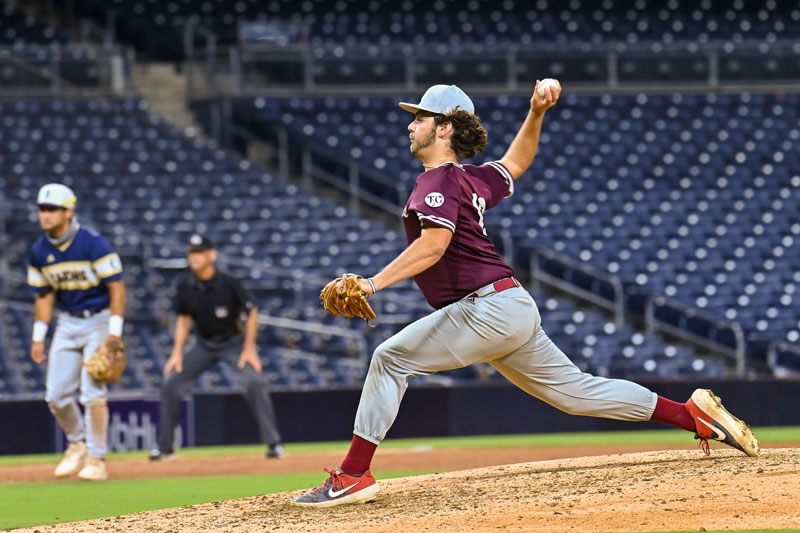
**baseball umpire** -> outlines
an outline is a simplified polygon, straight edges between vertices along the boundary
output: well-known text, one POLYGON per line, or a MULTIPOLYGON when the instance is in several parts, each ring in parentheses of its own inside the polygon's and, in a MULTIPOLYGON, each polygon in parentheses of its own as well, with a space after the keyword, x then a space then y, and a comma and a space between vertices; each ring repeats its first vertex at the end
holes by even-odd
MULTIPOLYGON (((356 280, 361 293, 371 294, 412 276, 435 312, 411 324, 376 348, 365 381, 357 412, 352 445, 340 467, 328 471, 329 477, 318 487, 292 500, 299 505, 322 507, 373 500, 380 489, 369 469, 373 455, 395 419, 409 378, 487 361, 517 387, 561 410, 571 414, 634 421, 661 420, 697 434, 708 454, 708 439, 719 440, 753 457, 759 453, 759 444, 747 426, 727 412, 712 391, 697 389, 685 404, 670 401, 633 382, 596 377, 580 371, 544 333, 536 303, 515 278, 512 269, 500 258, 485 230, 483 213, 514 193, 514 183, 534 161, 545 111, 557 103, 562 88, 556 80, 537 82, 526 119, 502 159, 477 166, 459 163, 483 150, 488 138, 467 95, 456 86, 431 86, 418 104, 400 103, 401 108, 415 115, 408 127, 411 153, 421 161, 425 170, 418 178, 402 214, 409 246, 373 278, 356 280)), ((346 305, 355 298, 337 299, 336 292, 323 290, 323 304, 335 313, 352 314, 346 305)), ((338 292, 349 295, 350 275, 337 282, 338 292)))
POLYGON ((236 372, 246 400, 256 417, 262 440, 268 446, 266 454, 268 458, 281 458, 284 452, 265 376, 262 372, 262 362, 256 350, 256 341, 258 329, 258 310, 238 279, 217 269, 215 265, 217 253, 211 240, 205 236, 196 234, 191 236, 187 255, 190 270, 178 279, 175 306, 177 315, 173 350, 163 370, 165 379, 161 394, 158 449, 152 451, 151 460, 166 460, 174 458, 174 432, 177 421, 181 393, 199 376, 217 361, 223 361, 236 372), (184 356, 184 347, 193 322, 196 326, 197 342, 184 356), (243 317, 245 321, 244 334, 241 325, 243 317))
POLYGON ((38 194, 39 222, 45 234, 34 243, 30 252, 27 278, 29 286, 35 293, 35 319, 30 356, 35 363, 48 361, 45 398, 52 413, 68 439, 69 445, 55 471, 57 478, 78 473, 79 478, 86 480, 103 480, 108 478, 104 460, 108 422, 107 387, 105 382, 93 379, 84 365, 105 344, 121 344, 125 299, 121 261, 107 240, 93 229, 81 227, 75 215, 76 196, 70 188, 62 184, 52 183, 42 187, 38 194), (48 357, 45 352, 44 342, 55 306, 60 310, 48 357), (85 424, 75 398, 78 389, 80 402, 85 408, 85 424))

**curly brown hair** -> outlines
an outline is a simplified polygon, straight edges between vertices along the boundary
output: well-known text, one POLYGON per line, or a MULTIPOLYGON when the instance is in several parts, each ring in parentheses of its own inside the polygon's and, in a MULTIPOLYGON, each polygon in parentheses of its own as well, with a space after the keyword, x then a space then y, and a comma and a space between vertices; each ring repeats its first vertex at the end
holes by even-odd
POLYGON ((441 114, 434 115, 434 123, 436 127, 442 124, 449 122, 453 124, 453 134, 451 138, 451 149, 459 160, 469 159, 485 149, 488 139, 488 135, 478 116, 461 109, 457 109, 447 115, 441 114))

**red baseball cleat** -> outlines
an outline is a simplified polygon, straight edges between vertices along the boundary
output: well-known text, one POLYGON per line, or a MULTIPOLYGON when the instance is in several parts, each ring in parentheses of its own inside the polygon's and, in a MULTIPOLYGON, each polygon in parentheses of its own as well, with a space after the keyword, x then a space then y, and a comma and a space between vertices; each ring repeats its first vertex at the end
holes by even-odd
POLYGON ((359 475, 344 474, 338 467, 333 470, 323 469, 331 475, 318 487, 304 494, 293 499, 292 504, 303 506, 327 507, 350 503, 364 503, 374 500, 376 495, 379 491, 379 486, 369 470, 359 475))
POLYGON ((760 450, 759 443, 747 425, 742 421, 730 414, 723 406, 720 399, 707 389, 696 389, 685 405, 696 423, 696 437, 702 441, 701 446, 706 454, 710 454, 708 439, 716 440, 735 448, 752 457, 758 456, 760 450))

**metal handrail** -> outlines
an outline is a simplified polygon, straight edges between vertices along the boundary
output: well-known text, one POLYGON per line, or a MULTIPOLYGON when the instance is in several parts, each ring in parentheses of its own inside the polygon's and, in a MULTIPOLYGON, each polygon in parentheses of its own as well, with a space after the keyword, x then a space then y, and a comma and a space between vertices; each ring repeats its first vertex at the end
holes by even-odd
MULTIPOLYGON (((735 361, 737 377, 744 377, 746 370, 746 353, 747 345, 743 329, 739 323, 725 321, 699 310, 662 296, 647 295, 645 307, 645 326, 648 331, 658 330, 683 339, 710 350, 726 355, 735 361), (654 317, 657 306, 668 306, 682 313, 688 317, 696 317, 707 321, 718 329, 729 329, 733 333, 735 341, 734 348, 671 325, 654 317)), ((534 283, 543 282, 614 312, 615 322, 618 326, 624 322, 625 302, 625 294, 623 284, 618 277, 609 275, 573 259, 558 253, 536 247, 531 251, 531 275, 534 283), (571 269, 577 270, 592 278, 609 284, 613 289, 614 299, 610 301, 582 288, 544 272, 539 265, 540 256, 556 261, 571 269)))
POLYGON ((368 346, 362 333, 346 328, 316 323, 312 323, 281 317, 264 314, 259 314, 258 321, 260 325, 291 329, 317 334, 343 337, 348 339, 356 346, 359 360, 365 363, 369 360, 368 346))
POLYGON ((33 65, 13 54, 13 48, 6 47, 0 50, 0 60, 7 61, 24 71, 40 78, 50 83, 49 87, 53 90, 57 90, 63 87, 68 89, 72 89, 76 88, 73 84, 49 70, 33 65))
MULTIPOLYGON (((288 177, 292 172, 289 155, 295 145, 299 146, 299 169, 300 177, 306 187, 312 187, 312 178, 321 180, 347 194, 351 201, 350 207, 357 210, 363 202, 395 218, 400 210, 400 206, 409 192, 408 186, 399 180, 394 180, 385 174, 351 157, 345 156, 311 139, 298 140, 286 127, 273 125, 276 138, 275 160, 263 161, 278 169, 279 174, 288 177), (380 196, 363 190, 359 182, 363 177, 385 188, 394 189, 398 203, 393 203, 380 196), (346 170, 346 177, 334 174, 312 163, 315 156, 326 158, 346 170)), ((212 119, 211 130, 217 130, 217 139, 232 135, 248 144, 253 142, 270 143, 264 137, 229 119, 224 127, 219 124, 220 120, 212 119)), ((230 115, 231 104, 229 99, 220 99, 213 108, 212 117, 222 114, 230 115)))
POLYGON ((80 19, 78 30, 79 37, 81 44, 89 44, 97 41, 101 42, 104 48, 110 48, 114 46, 115 20, 115 16, 111 10, 110 15, 107 19, 107 27, 102 27, 91 19, 85 18, 80 19))
POLYGON ((612 311, 614 315, 615 324, 620 327, 624 322, 624 289, 620 279, 602 272, 596 268, 559 253, 539 247, 535 247, 531 250, 530 259, 530 275, 536 289, 539 282, 543 282, 558 289, 566 291, 585 300, 612 311), (596 280, 607 283, 612 287, 614 296, 612 300, 609 300, 566 281, 551 275, 541 269, 538 262, 541 257, 551 260, 556 261, 571 269, 576 270, 596 280))
MULTIPOLYGON (((796 40, 785 39, 766 43, 762 41, 715 41, 700 43, 692 41, 664 42, 561 43, 557 44, 537 43, 536 47, 523 47, 516 43, 495 43, 490 46, 483 43, 439 44, 434 46, 399 43, 384 45, 299 44, 243 47, 228 47, 235 52, 227 54, 230 82, 225 86, 220 85, 221 77, 211 80, 214 92, 230 94, 257 91, 261 94, 304 91, 363 91, 365 86, 388 89, 396 92, 418 90, 417 66, 420 61, 464 59, 469 58, 504 62, 503 72, 494 72, 491 83, 488 79, 470 86, 471 93, 478 94, 480 86, 508 92, 531 90, 520 83, 517 66, 532 58, 540 59, 546 57, 554 61, 575 59, 601 61, 604 74, 594 81, 569 81, 570 91, 576 93, 583 90, 642 91, 662 92, 668 90, 739 90, 743 87, 789 90, 800 90, 800 73, 782 73, 783 79, 771 79, 754 76, 741 80, 723 79, 720 75, 720 61, 727 56, 738 54, 755 58, 766 56, 793 59, 800 53, 800 45, 796 40), (398 68, 402 62, 402 74, 391 83, 349 81, 345 84, 316 83, 313 73, 318 65, 345 60, 373 63, 391 59, 398 68), (665 80, 627 81, 621 69, 627 59, 705 62, 703 78, 689 76, 665 80), (284 84, 260 83, 251 86, 242 82, 243 65, 264 61, 278 61, 299 66, 303 73, 302 78, 284 84)), ((205 70, 220 73, 215 56, 208 55, 205 70)))
POLYGON ((647 298, 645 309, 645 324, 648 331, 659 330, 690 341, 734 359, 736 366, 735 370, 737 377, 744 378, 746 371, 746 356, 747 344, 743 329, 739 323, 722 320, 717 317, 664 296, 656 296, 647 298), (707 321, 718 329, 727 329, 732 330, 736 345, 732 348, 718 342, 694 334, 687 330, 677 327, 655 318, 656 307, 669 307, 678 311, 691 318, 699 318, 707 321))
POLYGON ((399 198, 403 198, 405 190, 400 182, 388 183, 384 176, 354 160, 347 160, 311 144, 303 144, 301 162, 301 176, 309 184, 312 177, 322 180, 348 194, 351 200, 350 207, 357 210, 362 202, 377 208, 389 215, 397 215, 400 209, 398 204, 395 204, 362 189, 358 182, 361 176, 365 176, 376 182, 389 187, 394 187, 397 192, 399 198), (340 177, 314 165, 311 156, 316 154, 325 156, 346 165, 348 173, 347 181, 343 182, 340 177))
POLYGON ((782 341, 772 341, 768 345, 766 361, 769 368, 775 371, 778 365, 778 352, 789 353, 795 356, 800 363, 800 347, 794 346, 782 341))
POLYGON ((46 86, 7 85, 0 88, 0 94, 4 95, 29 97, 45 94, 52 98, 52 93, 57 91, 59 96, 81 95, 85 93, 95 95, 109 91, 118 94, 126 92, 133 86, 132 75, 132 68, 125 68, 125 62, 132 63, 133 52, 131 48, 112 45, 69 45, 51 46, 29 45, 24 47, 0 46, 0 62, 6 62, 46 83, 46 86), (108 73, 107 79, 99 85, 89 87, 77 85, 67 80, 59 74, 59 65, 71 59, 56 56, 64 50, 81 50, 94 53, 92 60, 98 66, 105 66, 108 73), (25 56, 26 52, 45 53, 49 65, 39 66, 32 64, 25 56))
MULTIPOLYGON (((311 178, 319 179, 347 194, 351 201, 350 208, 357 209, 363 202, 379 209, 388 215, 397 216, 401 204, 394 204, 379 196, 363 190, 359 183, 360 178, 366 178, 382 186, 395 189, 398 200, 402 201, 409 191, 406 185, 398 180, 393 180, 386 175, 368 166, 353 158, 347 157, 315 141, 306 139, 301 142, 300 171, 300 176, 306 186, 311 187, 311 178), (347 181, 313 164, 313 156, 323 156, 347 169, 347 181)), ((288 156, 294 139, 287 127, 278 127, 275 132, 277 137, 277 167, 281 176, 290 176, 290 162, 288 156)), ((229 122, 223 130, 248 143, 257 142, 267 142, 261 136, 238 124, 229 122)), ((220 126, 217 137, 221 136, 222 130, 220 126)))
POLYGON ((187 20, 184 26, 183 41, 185 59, 190 61, 195 58, 195 53, 194 40, 195 34, 202 36, 205 40, 205 52, 208 57, 216 57, 218 37, 214 31, 199 24, 191 20, 187 20))
POLYGON ((691 54, 695 57, 711 51, 721 53, 749 52, 769 55, 777 49, 787 53, 795 54, 800 53, 800 42, 793 39, 779 39, 769 42, 759 39, 753 39, 736 42, 729 40, 717 40, 700 43, 695 40, 678 40, 670 42, 654 41, 639 41, 635 42, 611 41, 601 43, 587 42, 574 42, 558 43, 542 42, 530 47, 524 48, 518 42, 510 41, 488 44, 479 41, 465 42, 454 44, 445 42, 432 45, 428 43, 406 43, 400 42, 384 44, 376 43, 358 44, 327 43, 318 45, 302 43, 294 43, 282 45, 268 44, 252 44, 242 47, 246 52, 271 52, 277 49, 287 53, 306 53, 309 49, 319 56, 328 54, 339 58, 352 54, 374 58, 383 56, 402 57, 417 55, 424 52, 426 57, 438 56, 452 58, 458 55, 484 55, 488 54, 503 55, 510 51, 519 52, 527 52, 537 55, 559 53, 567 53, 579 55, 616 53, 620 54, 631 53, 661 56, 680 53, 691 54))

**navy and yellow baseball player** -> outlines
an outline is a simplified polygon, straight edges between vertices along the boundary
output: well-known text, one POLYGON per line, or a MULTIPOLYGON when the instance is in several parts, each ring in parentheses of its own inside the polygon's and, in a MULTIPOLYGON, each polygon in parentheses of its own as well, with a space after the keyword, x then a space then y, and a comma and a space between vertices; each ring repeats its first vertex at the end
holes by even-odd
POLYGON ((511 268, 500 258, 486 232, 483 214, 514 192, 514 181, 528 169, 536 153, 544 113, 558 101, 562 89, 556 80, 538 81, 524 122, 502 159, 479 166, 459 163, 485 148, 487 136, 467 95, 456 86, 431 86, 418 104, 400 103, 401 108, 416 115, 408 127, 411 152, 424 166, 402 214, 409 246, 373 278, 359 280, 362 291, 368 295, 412 276, 435 312, 411 324, 379 346, 374 352, 358 406, 352 443, 345 459, 320 486, 292 500, 299 505, 324 507, 373 500, 380 489, 369 469, 374 452, 395 419, 410 377, 487 362, 522 390, 567 413, 632 421, 664 421, 697 434, 708 452, 707 439, 716 439, 755 457, 760 446, 747 426, 724 409, 717 397, 707 390, 697 389, 685 404, 668 400, 633 382, 597 377, 581 372, 544 333, 536 303, 517 281, 511 268))
POLYGON ((30 356, 36 364, 48 360, 45 399, 57 422, 66 435, 69 445, 55 471, 57 478, 76 474, 83 480, 103 480, 108 477, 104 461, 108 422, 107 389, 105 384, 92 379, 83 365, 109 337, 118 339, 122 336, 125 299, 121 260, 106 239, 94 229, 81 227, 75 216, 76 196, 69 187, 52 182, 42 187, 38 195, 39 222, 45 234, 33 244, 29 257, 28 284, 35 293, 35 319, 30 356), (47 357, 44 342, 55 306, 59 311, 55 330, 47 357), (85 407, 85 424, 75 397, 79 390, 79 402, 85 407))

